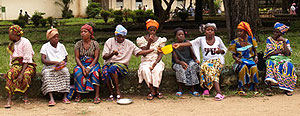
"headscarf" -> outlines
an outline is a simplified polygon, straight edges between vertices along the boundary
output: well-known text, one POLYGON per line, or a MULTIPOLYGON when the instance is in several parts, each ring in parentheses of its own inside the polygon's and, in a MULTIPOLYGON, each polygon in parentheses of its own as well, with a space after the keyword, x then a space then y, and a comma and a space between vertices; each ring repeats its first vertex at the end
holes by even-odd
POLYGON ((156 27, 157 30, 159 28, 159 24, 156 20, 150 19, 149 18, 146 22, 146 27, 148 31, 148 28, 152 26, 156 27))
POLYGON ((85 29, 89 31, 91 35, 91 39, 92 39, 96 38, 94 36, 94 32, 92 26, 91 26, 87 24, 86 24, 82 26, 81 29, 85 29))
POLYGON ((47 31, 46 36, 47 40, 49 40, 54 36, 57 34, 59 34, 57 29, 56 28, 52 28, 48 30, 47 31))
POLYGON ((23 36, 24 33, 22 29, 19 25, 12 25, 8 30, 9 32, 13 32, 15 34, 19 36, 23 36))
POLYGON ((274 29, 278 29, 282 34, 286 34, 284 33, 287 32, 289 28, 289 27, 279 22, 276 22, 274 25, 274 29))
POLYGON ((211 27, 213 27, 215 32, 216 30, 217 32, 217 28, 215 23, 208 23, 204 25, 205 24, 203 24, 199 26, 199 31, 202 33, 204 33, 206 29, 206 28, 211 27))
POLYGON ((240 29, 247 31, 249 35, 253 38, 252 30, 251 29, 249 23, 242 21, 238 24, 237 28, 240 29))
POLYGON ((116 26, 115 35, 119 35, 126 36, 127 35, 127 31, 126 28, 121 25, 118 25, 116 26))

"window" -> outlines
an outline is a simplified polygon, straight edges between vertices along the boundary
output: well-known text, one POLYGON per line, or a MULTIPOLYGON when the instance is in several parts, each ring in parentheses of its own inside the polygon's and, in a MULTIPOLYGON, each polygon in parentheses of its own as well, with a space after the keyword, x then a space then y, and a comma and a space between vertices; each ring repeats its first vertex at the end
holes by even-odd
POLYGON ((116 0, 116 8, 120 8, 123 7, 121 8, 125 7, 123 5, 123 0, 116 0))
POLYGON ((143 9, 143 4, 142 0, 136 0, 136 9, 143 9))

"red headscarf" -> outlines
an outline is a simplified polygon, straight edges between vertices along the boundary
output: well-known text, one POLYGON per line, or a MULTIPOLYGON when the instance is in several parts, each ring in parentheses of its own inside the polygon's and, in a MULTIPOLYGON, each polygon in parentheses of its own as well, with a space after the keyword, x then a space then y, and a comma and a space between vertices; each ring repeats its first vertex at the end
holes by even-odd
POLYGON ((91 39, 94 39, 94 37, 95 39, 93 30, 92 26, 91 26, 87 24, 86 24, 82 26, 81 29, 85 29, 89 31, 91 35, 91 39))
POLYGON ((237 28, 240 29, 247 31, 249 35, 253 38, 252 30, 251 29, 249 23, 242 21, 238 24, 237 28))

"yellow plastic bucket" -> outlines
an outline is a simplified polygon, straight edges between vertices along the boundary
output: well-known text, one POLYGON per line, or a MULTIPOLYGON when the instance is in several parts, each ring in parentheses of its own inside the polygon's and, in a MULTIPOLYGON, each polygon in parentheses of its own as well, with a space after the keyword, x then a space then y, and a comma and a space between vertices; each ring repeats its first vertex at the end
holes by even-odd
POLYGON ((168 54, 172 52, 173 50, 172 44, 168 44, 170 45, 167 45, 161 48, 161 49, 164 54, 168 54))

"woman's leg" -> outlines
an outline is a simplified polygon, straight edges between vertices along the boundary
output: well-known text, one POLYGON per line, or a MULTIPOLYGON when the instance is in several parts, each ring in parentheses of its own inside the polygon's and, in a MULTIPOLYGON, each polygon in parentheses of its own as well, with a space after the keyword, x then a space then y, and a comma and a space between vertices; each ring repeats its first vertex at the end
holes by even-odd
MULTIPOLYGON (((49 94, 49 99, 50 97, 49 103, 50 101, 53 102, 55 101, 53 95, 53 93, 51 92, 47 93, 49 94)), ((65 96, 64 97, 65 99, 65 96)))
POLYGON ((178 92, 182 92, 183 90, 183 83, 179 82, 178 82, 178 92))
POLYGON ((118 74, 110 73, 111 77, 113 80, 115 84, 116 89, 116 93, 118 96, 119 94, 121 98, 121 93, 119 89, 119 83, 118 78, 118 74))
POLYGON ((95 91, 95 98, 99 98, 99 85, 94 85, 95 91))
POLYGON ((111 81, 108 77, 105 81, 108 89, 109 89, 110 95, 113 95, 112 84, 111 86, 111 81))

